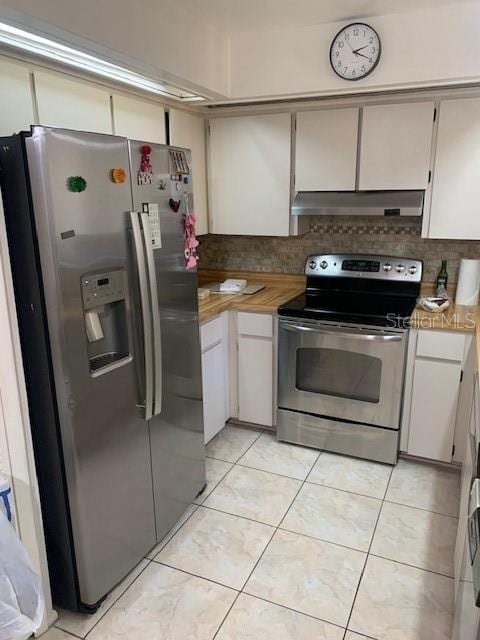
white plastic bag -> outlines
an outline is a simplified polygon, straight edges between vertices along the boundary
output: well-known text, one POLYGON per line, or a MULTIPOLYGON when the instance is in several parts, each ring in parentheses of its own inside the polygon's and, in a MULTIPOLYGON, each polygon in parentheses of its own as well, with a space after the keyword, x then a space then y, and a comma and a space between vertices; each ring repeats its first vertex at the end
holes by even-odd
POLYGON ((11 640, 19 636, 31 635, 40 625, 44 609, 44 602, 40 579, 33 570, 25 550, 17 535, 15 530, 0 510, 0 640, 11 640))

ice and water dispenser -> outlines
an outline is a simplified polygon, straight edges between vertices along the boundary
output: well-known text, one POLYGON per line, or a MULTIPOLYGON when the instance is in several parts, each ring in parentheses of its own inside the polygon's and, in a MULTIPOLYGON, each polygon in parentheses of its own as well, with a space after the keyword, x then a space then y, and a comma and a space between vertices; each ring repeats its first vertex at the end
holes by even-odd
POLYGON ((88 359, 91 375, 96 376, 105 373, 124 364, 132 359, 129 341, 129 336, 127 320, 127 275, 125 269, 119 268, 107 272, 86 274, 82 278, 81 282, 84 318, 87 340, 88 359))

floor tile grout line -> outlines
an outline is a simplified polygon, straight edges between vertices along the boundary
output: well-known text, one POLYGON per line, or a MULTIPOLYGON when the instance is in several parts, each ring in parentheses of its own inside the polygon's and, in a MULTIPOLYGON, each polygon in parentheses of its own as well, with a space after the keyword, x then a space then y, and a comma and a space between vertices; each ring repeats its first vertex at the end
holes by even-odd
POLYGON ((211 640, 215 640, 223 625, 224 624, 233 608, 241 594, 241 592, 237 592, 237 593, 231 605, 222 619, 211 640))
POLYGON ((434 514, 451 518, 458 520, 460 516, 455 516, 451 514, 448 514, 441 512, 416 506, 409 504, 399 502, 384 498, 383 501, 388 503, 411 508, 421 511, 434 514))
MULTIPOLYGON (((192 572, 181 569, 163 562, 153 560, 152 562, 160 566, 164 566, 168 568, 216 585, 236 592, 235 600, 223 620, 219 628, 215 634, 216 635, 225 621, 231 609, 240 595, 245 595, 253 598, 258 599, 278 607, 307 617, 333 626, 343 630, 342 626, 327 620, 288 606, 283 604, 280 604, 262 596, 257 595, 244 590, 244 586, 241 591, 236 588, 192 572)), ((246 581, 245 586, 249 579, 251 574, 250 574, 246 581)), ((251 573, 253 573, 255 567, 253 568, 251 573)))
POLYGON ((152 560, 145 558, 143 559, 147 561, 147 563, 145 566, 139 573, 128 585, 111 604, 105 611, 100 618, 96 621, 92 627, 85 635, 82 640, 88 637, 91 633, 105 616, 113 607, 137 581, 140 577, 151 564, 152 560))
MULTIPOLYGON (((257 437, 253 440, 246 450, 241 453, 240 456, 233 461, 231 460, 225 460, 221 458, 217 458, 208 455, 206 449, 209 443, 211 442, 222 433, 223 429, 229 425, 225 425, 225 426, 210 442, 205 445, 205 457, 208 458, 222 461, 223 462, 227 462, 234 465, 237 464, 241 457, 243 457, 258 440, 265 431, 266 430, 262 429, 258 433, 257 437)), ((257 433, 257 430, 245 428, 253 433, 257 433)), ((239 427, 229 427, 234 429, 239 427)))
POLYGON ((330 625, 342 630, 347 630, 342 626, 337 624, 309 613, 294 608, 274 601, 259 595, 248 592, 249 591, 242 590, 239 595, 245 595, 257 599, 261 600, 267 603, 298 614, 323 623, 330 625))
MULTIPOLYGON (((209 458, 230 464, 231 466, 212 488, 210 492, 206 494, 203 502, 201 503, 192 502, 191 504, 197 506, 188 517, 169 539, 166 542, 159 550, 155 557, 166 547, 179 532, 190 519, 194 513, 198 510, 199 507, 212 508, 205 506, 204 502, 233 469, 236 465, 236 462, 231 462, 223 460, 216 458, 209 458)), ((245 452, 255 443, 265 430, 261 430, 257 438, 253 441, 249 447, 245 452)), ((154 561, 154 558, 149 559, 154 561)), ((234 513, 229 515, 235 515, 234 513)), ((158 544, 162 543, 160 541, 158 544)), ((255 520, 251 520, 255 522, 255 520)))
POLYGON ((353 551, 366 555, 367 553, 366 549, 361 549, 336 542, 308 534, 300 532, 290 529, 284 527, 280 525, 277 529, 281 531, 300 536, 301 537, 320 542, 333 545, 337 547, 348 550, 353 551))
POLYGON ((306 476, 304 480, 304 482, 309 482, 309 478, 314 468, 318 462, 318 461, 324 452, 323 451, 319 451, 319 452, 311 467, 306 476))
POLYGON ((446 578, 450 580, 454 580, 454 576, 442 572, 429 569, 416 565, 384 556, 377 553, 369 552, 369 556, 381 559, 408 567, 416 569, 423 572, 435 575, 446 578))
POLYGON ((392 468, 391 472, 389 476, 387 484, 378 514, 374 529, 370 540, 370 544, 366 553, 365 559, 364 563, 353 599, 346 625, 345 629, 344 639, 349 629, 349 626, 358 594, 365 572, 370 552, 376 532, 385 500, 392 477, 394 469, 392 468))
POLYGON ((333 489, 339 491, 352 495, 361 497, 370 498, 378 501, 383 502, 383 497, 374 496, 363 493, 356 492, 326 484, 323 483, 313 482, 310 480, 305 480, 305 484, 308 484, 313 486, 324 487, 329 489, 333 489))
POLYGON ((80 636, 70 631, 68 631, 62 628, 57 626, 57 620, 52 626, 48 628, 45 634, 49 632, 53 628, 57 629, 63 633, 67 634, 66 635, 79 640, 84 640, 84 636, 80 636))
POLYGON ((238 462, 233 465, 248 469, 265 472, 283 478, 304 482, 305 481, 301 478, 283 474, 269 470, 263 469, 249 465, 244 464, 240 463, 241 457, 238 462))
MULTIPOLYGON (((199 505, 197 506, 202 506, 204 503, 210 496, 213 492, 219 485, 231 472, 236 465, 236 463, 227 463, 231 465, 229 469, 225 472, 212 488, 204 495, 204 499, 203 502, 199 503, 193 503, 199 505)), ((203 492, 202 494, 199 495, 203 495, 203 492)), ((207 487, 204 488, 207 489, 207 487)))
MULTIPOLYGON (((192 512, 178 528, 170 537, 161 547, 155 555, 155 557, 166 547, 177 534, 186 524, 201 505, 194 503, 190 504, 196 507, 192 512)), ((158 542, 156 546, 160 545, 165 538, 172 531, 175 526, 175 524, 164 537, 163 539, 158 542)), ((151 561, 155 560, 153 558, 144 557, 151 561)))
POLYGON ((258 524, 272 528, 277 529, 277 525, 254 519, 254 518, 237 514, 239 513, 233 513, 229 511, 208 505, 203 504, 198 506, 200 507, 213 511, 227 515, 232 516, 246 520, 253 523, 258 524))
POLYGON ((185 569, 181 569, 164 561, 153 560, 152 562, 159 566, 163 566, 168 568, 191 576, 211 583, 238 593, 242 593, 239 588, 231 586, 213 579, 206 577, 185 569))

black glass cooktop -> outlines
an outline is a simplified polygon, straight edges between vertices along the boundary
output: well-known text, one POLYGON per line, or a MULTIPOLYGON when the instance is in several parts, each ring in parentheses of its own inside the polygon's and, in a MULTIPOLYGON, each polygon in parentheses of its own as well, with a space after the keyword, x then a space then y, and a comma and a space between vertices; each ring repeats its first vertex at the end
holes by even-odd
POLYGON ((410 317, 415 307, 416 301, 416 296, 379 294, 363 292, 327 291, 316 291, 302 294, 280 306, 277 311, 280 316, 284 316, 360 324, 408 328, 410 317))

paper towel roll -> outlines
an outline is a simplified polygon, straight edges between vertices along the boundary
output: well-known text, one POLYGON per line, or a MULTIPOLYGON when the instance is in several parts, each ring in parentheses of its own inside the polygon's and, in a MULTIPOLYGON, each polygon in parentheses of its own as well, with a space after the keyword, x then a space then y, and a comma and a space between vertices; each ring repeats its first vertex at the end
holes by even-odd
POLYGON ((480 259, 461 259, 456 294, 455 303, 461 305, 478 305, 480 288, 480 259))

